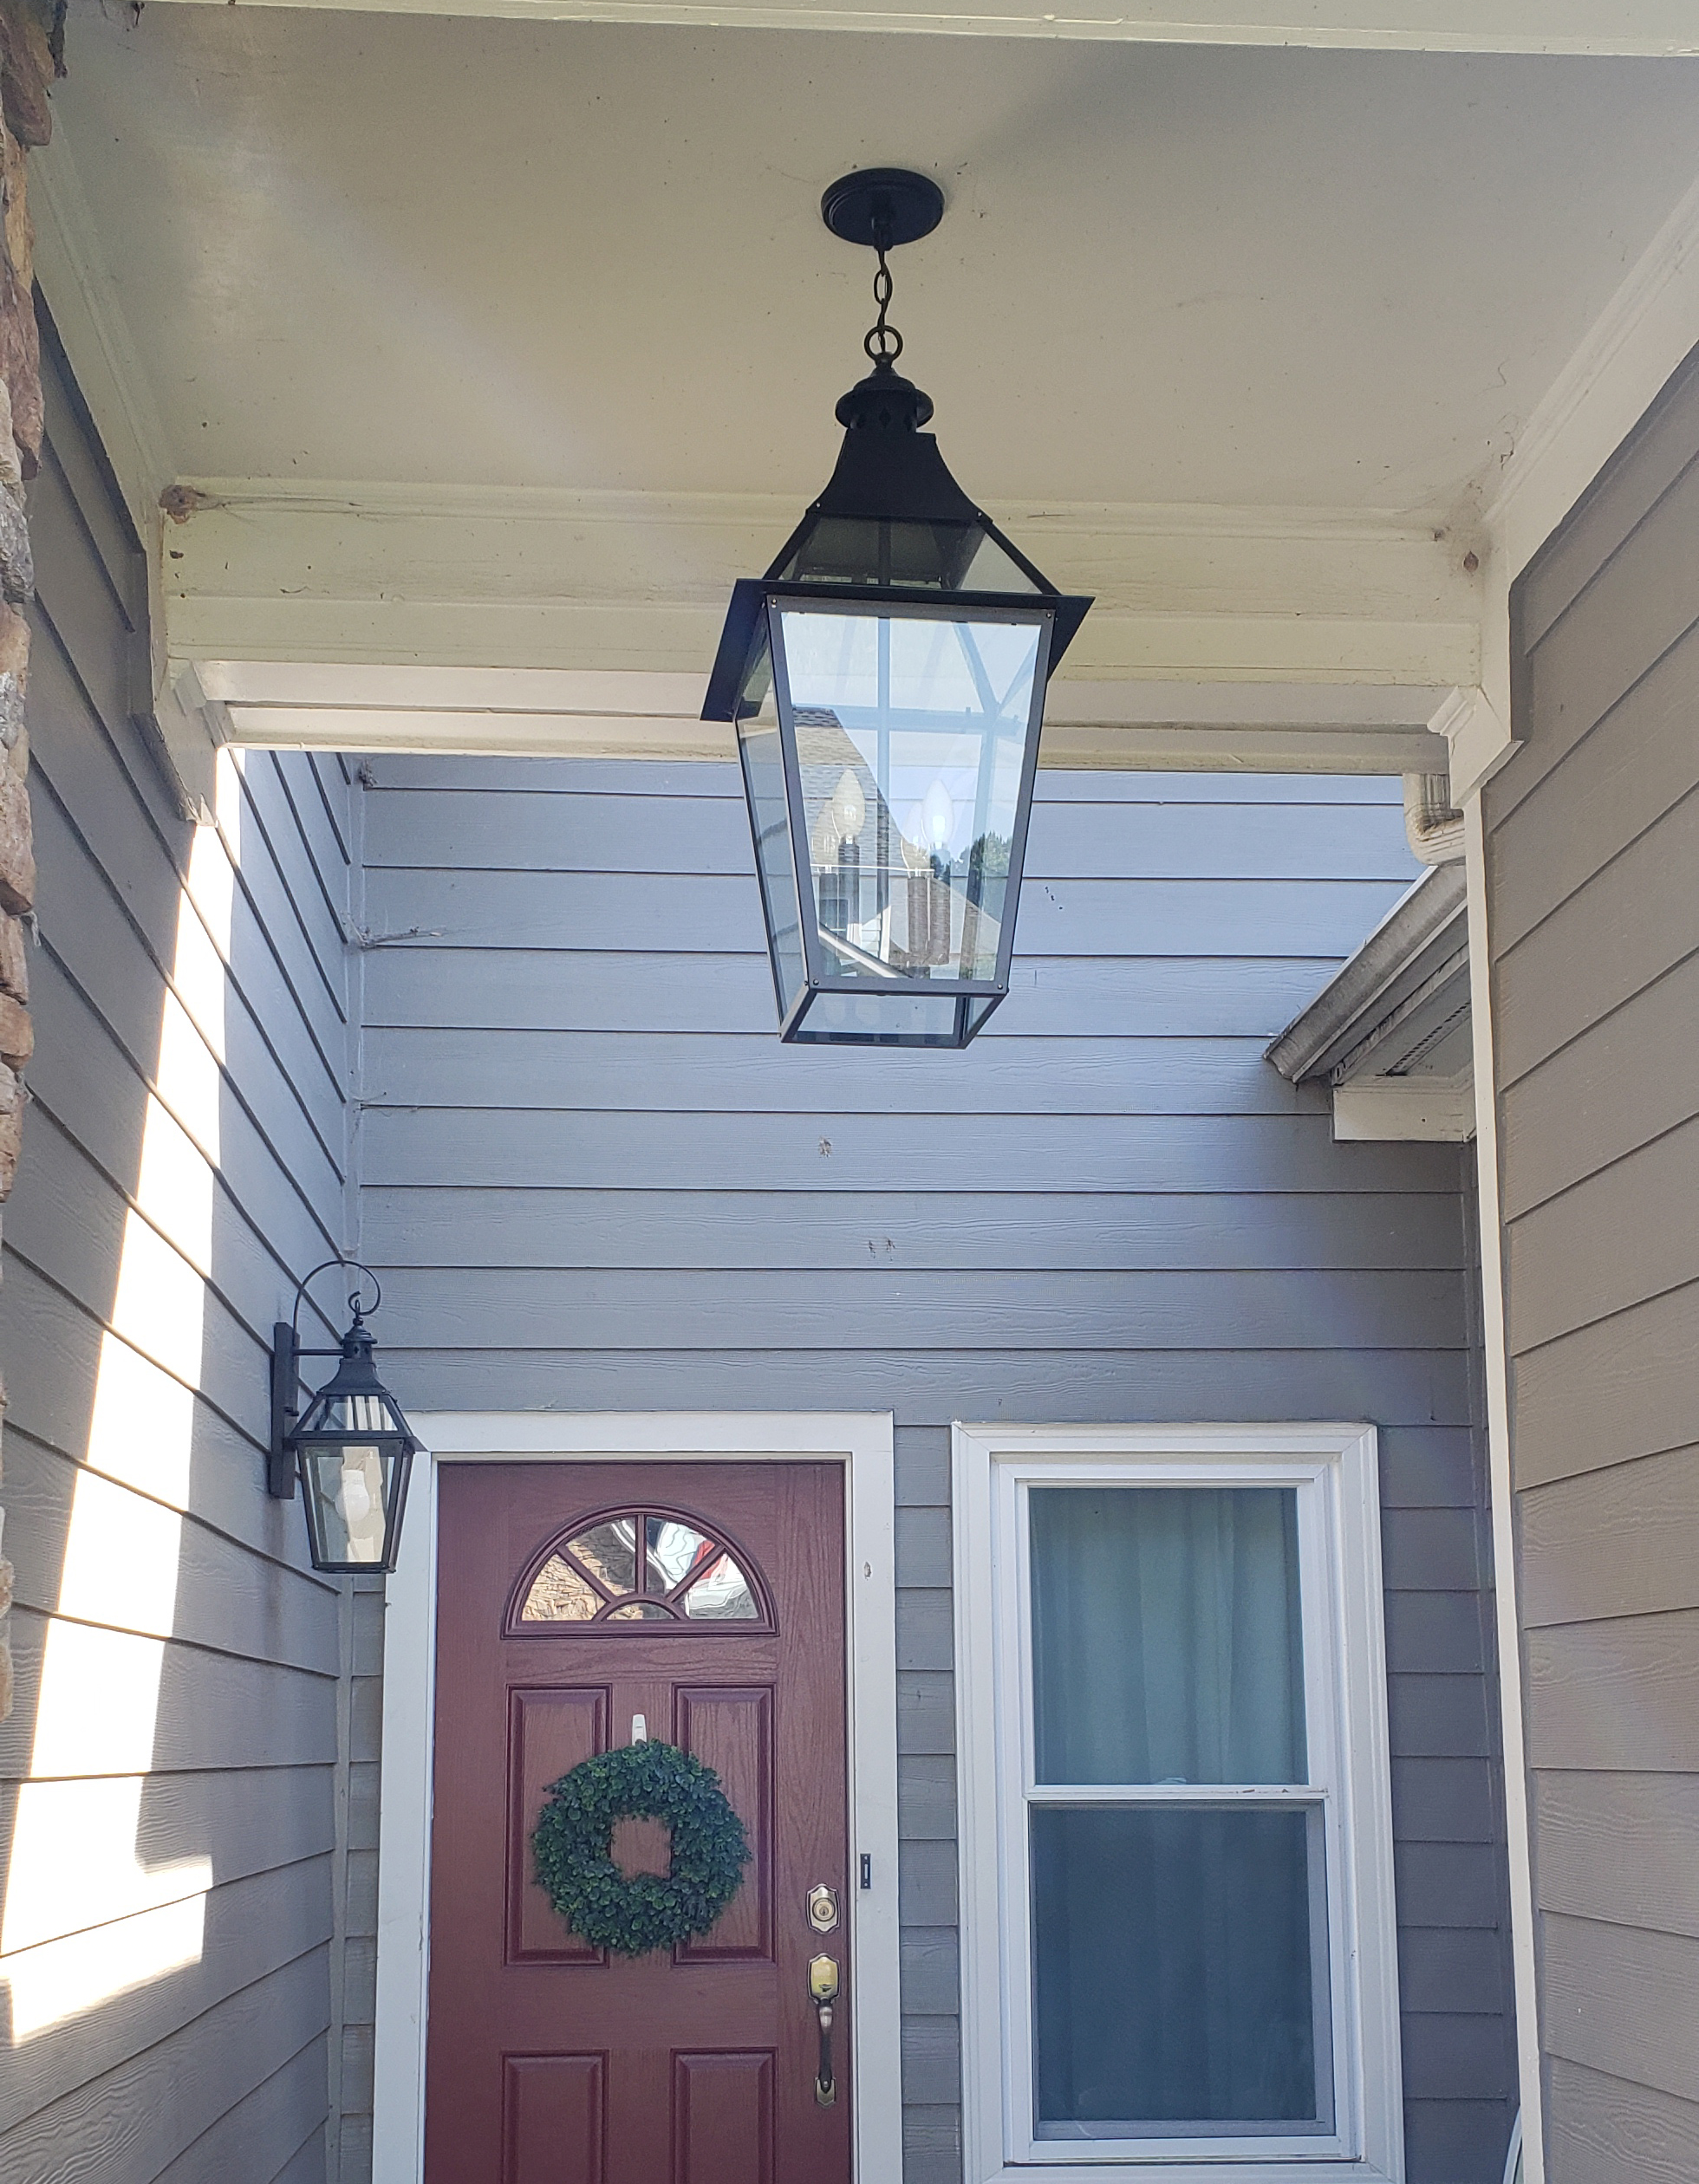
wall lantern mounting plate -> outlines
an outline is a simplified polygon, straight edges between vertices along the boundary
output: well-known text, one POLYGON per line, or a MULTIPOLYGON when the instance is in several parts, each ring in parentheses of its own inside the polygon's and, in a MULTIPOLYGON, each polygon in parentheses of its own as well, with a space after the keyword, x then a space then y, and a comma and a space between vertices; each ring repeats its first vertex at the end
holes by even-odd
POLYGON ((398 1405, 377 1377, 374 1341, 364 1320, 382 1301, 377 1277, 359 1263, 341 1257, 324 1262, 297 1284, 291 1320, 274 1324, 271 1366, 271 1435, 267 1489, 277 1498, 291 1498, 301 1479, 312 1566, 324 1573, 355 1574, 394 1570, 412 1458, 420 1446, 398 1405), (352 1270, 372 1283, 374 1302, 362 1309, 358 1285, 348 1299, 351 1322, 336 1350, 303 1349, 297 1330, 301 1301, 310 1281, 333 1266, 352 1270), (334 1355, 340 1360, 333 1377, 299 1410, 302 1358, 334 1355))
POLYGON ((960 489, 928 432, 932 400, 895 370, 903 339, 889 322, 890 250, 932 232, 945 209, 937 184, 906 170, 869 169, 843 176, 823 193, 821 216, 833 235, 875 250, 876 320, 863 344, 874 368, 836 405, 844 438, 833 476, 765 575, 735 583, 702 718, 736 723, 783 1039, 802 1043, 962 1047, 977 1033, 1006 993, 1047 680, 1092 602, 1058 592, 960 489))

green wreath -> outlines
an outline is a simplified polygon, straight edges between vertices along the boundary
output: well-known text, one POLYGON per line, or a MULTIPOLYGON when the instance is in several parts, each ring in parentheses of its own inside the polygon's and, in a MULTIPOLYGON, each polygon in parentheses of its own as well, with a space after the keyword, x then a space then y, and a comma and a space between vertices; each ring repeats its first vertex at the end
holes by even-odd
POLYGON ((588 1759, 550 1786, 547 1803, 531 1838, 537 1880, 562 1918, 594 1947, 633 1958, 706 1934, 736 1895, 751 1855, 743 1823, 726 1797, 715 1771, 675 1745, 652 1740, 611 1750, 588 1759), (624 1874, 610 1856, 614 1823, 625 1817, 659 1818, 672 1830, 669 1875, 624 1874))

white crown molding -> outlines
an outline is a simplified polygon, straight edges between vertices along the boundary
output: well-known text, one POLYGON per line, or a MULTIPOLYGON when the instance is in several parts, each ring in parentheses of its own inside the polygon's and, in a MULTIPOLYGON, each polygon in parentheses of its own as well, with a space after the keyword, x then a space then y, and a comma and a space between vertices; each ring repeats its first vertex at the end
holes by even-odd
POLYGON ((377 11, 719 27, 790 28, 1212 44, 1501 54, 1669 56, 1699 53, 1699 28, 1690 0, 1318 0, 1307 6, 1287 0, 1232 0, 1232 5, 1177 10, 1158 0, 1132 0, 1101 15, 1045 14, 1018 0, 936 0, 925 8, 895 0, 716 0, 716 4, 692 4, 692 0, 259 0, 260 4, 304 4, 377 11))
POLYGON ((1485 520, 1509 582, 1526 568, 1642 417, 1671 374, 1699 341, 1699 181, 1696 181, 1663 224, 1533 413, 1504 468, 1499 491, 1485 520))
POLYGON ((36 274, 140 539, 151 546, 158 530, 158 498, 175 472, 168 438, 154 403, 141 356, 123 315, 61 116, 50 142, 29 153, 27 181, 34 227, 36 274))
POLYGON ((1453 688, 1427 723, 1433 734, 1444 738, 1448 753, 1451 801, 1460 807, 1506 764, 1519 745, 1504 718, 1485 690, 1478 686, 1453 688))

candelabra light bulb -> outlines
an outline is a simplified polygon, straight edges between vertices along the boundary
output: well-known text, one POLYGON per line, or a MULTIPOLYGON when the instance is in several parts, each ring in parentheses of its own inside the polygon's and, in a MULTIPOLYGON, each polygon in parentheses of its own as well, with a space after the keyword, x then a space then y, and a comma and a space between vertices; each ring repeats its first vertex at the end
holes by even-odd
POLYGON ((830 807, 841 839, 851 842, 856 841, 865 823, 867 809, 864 794, 854 771, 847 766, 843 770, 832 796, 830 807))
POLYGON ((935 779, 926 791, 921 808, 924 838, 930 843, 934 852, 941 854, 946 850, 954 830, 955 813, 954 801, 941 780, 935 779))
POLYGON ((835 862, 842 835, 836 821, 833 802, 828 802, 821 807, 811 832, 810 843, 816 867, 823 868, 835 862))

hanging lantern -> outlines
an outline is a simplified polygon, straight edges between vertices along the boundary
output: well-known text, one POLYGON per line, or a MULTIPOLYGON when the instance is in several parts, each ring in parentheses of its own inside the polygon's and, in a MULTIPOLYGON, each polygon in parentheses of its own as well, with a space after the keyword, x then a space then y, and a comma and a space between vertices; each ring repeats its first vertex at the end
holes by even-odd
MULTIPOLYGON (((278 1498, 293 1497, 297 1471, 303 1491, 310 1555, 315 1570, 340 1575, 392 1571, 395 1566, 412 1457, 419 1446, 403 1414, 376 1375, 374 1338, 365 1323, 357 1290, 348 1299, 352 1322, 335 1352, 303 1349, 298 1336, 298 1311, 309 1275, 297 1287, 293 1319, 275 1326, 272 1367, 272 1442, 269 1490, 278 1498), (296 1420, 302 1357, 334 1355, 341 1360, 332 1378, 311 1399, 296 1420)), ((331 1266, 354 1266, 355 1263, 336 1258, 313 1271, 314 1276, 331 1266)), ((374 1310, 381 1293, 368 1269, 359 1268, 374 1284, 374 1310)))
POLYGON ((736 723, 783 1039, 799 1042, 961 1047, 973 1037, 1006 994, 1047 679, 1092 601, 1061 595, 961 491, 928 432, 932 400, 895 369, 903 342, 886 317, 892 291, 888 251, 932 231, 943 214, 942 195, 927 178, 892 169, 851 173, 826 191, 821 212, 832 233, 876 250, 877 320, 863 343, 875 368, 836 406, 845 436, 834 474, 765 577, 736 582, 702 717, 736 723))

